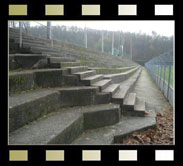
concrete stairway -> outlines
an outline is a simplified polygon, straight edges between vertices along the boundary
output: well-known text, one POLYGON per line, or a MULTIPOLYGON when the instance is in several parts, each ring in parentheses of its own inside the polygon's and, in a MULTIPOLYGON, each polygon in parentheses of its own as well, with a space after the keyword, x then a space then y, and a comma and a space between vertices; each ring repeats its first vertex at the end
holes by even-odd
POLYGON ((87 65, 87 61, 91 63, 90 67, 101 67, 102 64, 106 64, 103 67, 105 68, 117 68, 133 66, 139 65, 131 61, 126 60, 116 56, 116 57, 112 56, 108 54, 99 52, 81 47, 76 45, 65 43, 55 40, 53 40, 53 48, 52 48, 50 40, 37 37, 34 37, 24 33, 22 34, 23 38, 22 40, 23 44, 23 48, 19 49, 19 31, 20 30, 16 29, 9 28, 9 53, 11 54, 18 53, 22 53, 27 54, 25 53, 34 54, 48 54, 52 56, 58 57, 73 58, 73 59, 82 61, 83 65, 87 65), (97 66, 93 66, 92 64, 93 63, 97 66), (100 59, 98 55, 100 55, 100 59), (98 64, 94 63, 97 62, 98 64))
MULTIPOLYGON (((138 99, 135 93, 130 93, 133 89, 134 85, 140 74, 141 69, 139 67, 131 71, 132 75, 129 73, 123 73, 127 79, 120 83, 113 83, 113 79, 106 78, 102 75, 97 75, 95 70, 88 70, 88 66, 77 66, 65 59, 44 56, 39 58, 33 55, 32 56, 32 62, 36 63, 40 60, 46 59, 48 69, 28 69, 22 72, 20 71, 10 72, 9 77, 9 90, 10 94, 9 101, 9 144, 78 144, 87 143, 81 140, 85 139, 84 133, 94 132, 100 130, 105 131, 101 128, 111 127, 118 126, 116 129, 116 135, 121 133, 118 131, 125 126, 123 116, 128 117, 126 124, 136 120, 132 117, 141 117, 143 123, 138 126, 131 126, 128 131, 134 131, 143 129, 147 126, 152 128, 155 124, 155 116, 145 116, 145 102, 138 99), (57 66, 57 68, 52 68, 52 63, 64 64, 62 63, 68 63, 72 66, 57 66), (68 77, 70 80, 70 87, 63 87, 63 86, 68 86, 68 77), (77 80, 77 84, 72 80, 77 80), (152 119, 148 121, 147 119, 152 119)), ((22 55, 23 59, 22 61, 19 54, 19 64, 24 62, 24 55, 22 55)), ((116 136, 112 136, 107 138, 113 140, 116 136)), ((31 59, 31 55, 25 55, 31 59)), ((97 138, 96 140, 95 144, 99 143, 97 138)), ((103 141, 104 144, 109 142, 103 141)))
POLYGON ((102 75, 96 75, 96 72, 93 70, 78 72, 72 72, 72 74, 77 75, 82 83, 84 83, 84 85, 90 86, 99 87, 99 92, 101 93, 105 93, 109 94, 110 98, 111 98, 111 102, 122 105, 121 106, 121 109, 123 113, 123 114, 127 114, 139 116, 145 116, 145 110, 146 110, 145 106, 145 102, 138 99, 137 98, 135 93, 130 93, 128 92, 132 91, 135 84, 141 71, 141 69, 139 68, 137 68, 137 73, 128 80, 127 79, 125 83, 124 81, 121 85, 116 83, 112 83, 112 79, 104 79, 104 76, 102 75))
MULTIPOLYGON (((23 34, 23 41, 25 50, 21 50, 10 48, 16 52, 9 56, 9 67, 10 71, 9 76, 9 144, 37 144, 41 145, 50 144, 110 144, 118 141, 135 131, 142 130, 148 128, 155 127, 156 123, 155 115, 153 111, 149 114, 146 114, 146 102, 139 99, 133 91, 136 82, 141 72, 141 68, 139 66, 131 68, 123 73, 107 75, 97 74, 95 70, 89 70, 88 66, 83 66, 71 57, 61 56, 63 57, 53 56, 62 53, 59 48, 50 48, 47 40, 30 38, 23 34), (30 52, 23 55, 17 52, 30 52)), ((11 42, 16 44, 18 33, 10 32, 12 37, 11 42)))

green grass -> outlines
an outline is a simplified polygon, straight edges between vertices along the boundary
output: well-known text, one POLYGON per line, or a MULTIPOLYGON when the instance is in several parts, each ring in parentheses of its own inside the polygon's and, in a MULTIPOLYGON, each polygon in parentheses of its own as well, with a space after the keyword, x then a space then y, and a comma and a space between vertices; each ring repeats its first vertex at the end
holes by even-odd
MULTIPOLYGON (((169 71, 169 67, 168 66, 164 68, 163 66, 162 71, 162 76, 161 76, 163 80, 165 80, 165 82, 168 83, 169 71), (164 71, 165 73, 165 79, 164 78, 164 71)), ((174 70, 173 66, 171 66, 170 81, 170 85, 173 89, 174 87, 174 80, 173 82, 174 78, 174 71, 172 70, 174 70)), ((159 68, 161 67, 157 68, 157 75, 160 76, 161 74, 161 68, 159 68)))

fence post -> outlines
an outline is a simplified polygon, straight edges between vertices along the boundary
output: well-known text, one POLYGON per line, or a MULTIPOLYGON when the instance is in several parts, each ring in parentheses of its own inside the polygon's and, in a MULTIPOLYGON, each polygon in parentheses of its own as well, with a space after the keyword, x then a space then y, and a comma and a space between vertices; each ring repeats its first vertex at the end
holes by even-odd
POLYGON ((22 23, 23 22, 19 21, 19 48, 22 48, 22 23))
POLYGON ((158 65, 158 71, 157 76, 158 74, 158 80, 157 84, 160 89, 160 65, 158 65))
POLYGON ((158 65, 156 65, 156 81, 155 81, 157 85, 158 83, 158 65))
POLYGON ((169 70, 168 81, 168 85, 167 96, 167 100, 169 96, 170 83, 171 73, 171 65, 169 65, 169 70))
POLYGON ((160 82, 159 86, 162 91, 162 85, 161 87, 162 79, 162 64, 160 67, 160 82))
MULTIPOLYGON (((163 79, 163 89, 164 95, 165 93, 165 88, 164 90, 165 86, 165 81, 166 69, 166 65, 164 65, 164 71, 163 76, 164 74, 163 79)), ((166 96, 167 95, 165 95, 165 96, 166 96)))

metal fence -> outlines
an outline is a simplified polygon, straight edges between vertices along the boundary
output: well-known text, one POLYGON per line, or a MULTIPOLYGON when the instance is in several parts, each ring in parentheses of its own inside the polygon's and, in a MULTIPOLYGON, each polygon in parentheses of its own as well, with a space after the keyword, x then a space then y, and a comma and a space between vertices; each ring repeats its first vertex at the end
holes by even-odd
POLYGON ((146 69, 148 70, 156 84, 159 88, 164 94, 165 96, 172 106, 173 106, 174 100, 174 89, 175 91, 174 85, 175 81, 174 80, 174 70, 173 55, 173 51, 171 50, 159 56, 154 58, 147 62, 145 64, 146 69))

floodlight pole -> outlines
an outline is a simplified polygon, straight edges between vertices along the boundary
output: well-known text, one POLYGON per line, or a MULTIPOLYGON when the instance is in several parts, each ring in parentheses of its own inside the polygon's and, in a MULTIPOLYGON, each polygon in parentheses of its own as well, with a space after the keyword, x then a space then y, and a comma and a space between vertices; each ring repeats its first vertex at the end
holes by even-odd
POLYGON ((85 26, 85 48, 87 48, 87 28, 85 26))
POLYGON ((103 29, 102 31, 102 54, 104 51, 104 42, 103 39, 104 41, 103 36, 103 29))
POLYGON ((112 55, 114 55, 114 33, 113 31, 112 38, 112 55))
POLYGON ((122 53, 122 58, 123 56, 123 45, 121 45, 122 53))
POLYGON ((119 41, 118 46, 118 50, 120 54, 121 42, 121 32, 119 32, 119 39, 118 43, 119 41))
POLYGON ((19 21, 19 47, 22 48, 22 23, 23 22, 19 21))
POLYGON ((49 21, 47 21, 47 39, 50 39, 51 41, 51 22, 49 21))
POLYGON ((132 38, 131 36, 130 48, 131 60, 133 59, 132 56, 132 38))

